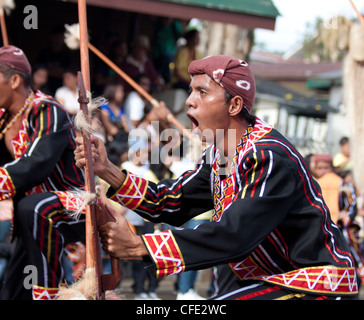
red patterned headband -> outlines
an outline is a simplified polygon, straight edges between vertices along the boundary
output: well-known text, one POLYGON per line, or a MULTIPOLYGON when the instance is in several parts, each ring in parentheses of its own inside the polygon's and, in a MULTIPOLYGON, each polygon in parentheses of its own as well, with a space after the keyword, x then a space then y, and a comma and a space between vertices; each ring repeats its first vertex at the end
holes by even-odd
POLYGON ((198 60, 193 61, 189 66, 188 71, 191 75, 202 74, 206 74, 223 88, 230 94, 234 96, 239 96, 243 98, 245 107, 249 113, 250 113, 254 103, 256 89, 254 76, 249 66, 245 61, 231 56, 221 55, 214 56, 211 56, 198 60))

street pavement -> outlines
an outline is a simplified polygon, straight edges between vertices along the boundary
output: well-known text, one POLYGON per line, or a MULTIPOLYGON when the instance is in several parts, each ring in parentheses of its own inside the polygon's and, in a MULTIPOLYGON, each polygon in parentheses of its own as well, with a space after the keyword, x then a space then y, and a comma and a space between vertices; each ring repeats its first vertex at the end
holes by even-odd
MULTIPOLYGON (((158 297, 162 300, 176 300, 177 294, 175 290, 175 283, 178 276, 170 276, 159 281, 158 286, 156 293, 158 297)), ((133 278, 128 275, 125 277, 123 277, 116 290, 117 295, 122 299, 129 300, 134 300, 135 296, 132 285, 133 286, 134 282, 133 278)), ((210 270, 199 271, 195 284, 195 289, 198 294, 204 298, 208 298, 207 292, 209 288, 210 284, 210 270)))

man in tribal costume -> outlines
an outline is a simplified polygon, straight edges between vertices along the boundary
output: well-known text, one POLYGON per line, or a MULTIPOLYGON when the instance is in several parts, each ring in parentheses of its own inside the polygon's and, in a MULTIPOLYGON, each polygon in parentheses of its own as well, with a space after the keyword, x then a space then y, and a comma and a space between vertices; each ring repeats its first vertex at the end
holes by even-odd
MULTIPOLYGON (((202 224, 195 229, 169 230, 154 234, 135 235, 130 231, 124 218, 114 214, 116 222, 103 224, 99 229, 104 249, 114 256, 122 258, 142 258, 154 275, 159 278, 186 271, 213 267, 217 268, 217 291, 213 299, 355 299, 358 292, 354 262, 347 244, 338 227, 331 221, 327 206, 323 200, 319 186, 312 177, 302 157, 287 139, 266 123, 251 115, 255 94, 255 81, 251 70, 246 62, 230 56, 212 56, 192 62, 189 67, 191 92, 186 102, 189 109, 187 114, 192 121, 195 133, 207 130, 213 133, 213 144, 206 149, 197 168, 183 174, 177 179, 164 180, 155 184, 126 171, 121 171, 108 160, 102 141, 93 138, 93 153, 95 173, 111 185, 107 195, 152 222, 165 222, 178 227, 195 216, 213 208, 213 221, 202 224)), ((77 137, 76 166, 83 167, 85 163, 82 142, 77 137)))
POLYGON ((63 274, 61 259, 63 248, 70 242, 84 240, 84 219, 75 222, 65 211, 77 209, 78 203, 72 198, 77 190, 81 190, 84 183, 83 172, 75 166, 73 151, 75 147, 75 137, 71 121, 65 110, 58 102, 40 92, 31 90, 31 67, 23 51, 13 46, 0 47, 0 201, 13 201, 14 208, 13 223, 13 232, 14 250, 10 259, 2 288, 1 299, 55 299, 63 274))

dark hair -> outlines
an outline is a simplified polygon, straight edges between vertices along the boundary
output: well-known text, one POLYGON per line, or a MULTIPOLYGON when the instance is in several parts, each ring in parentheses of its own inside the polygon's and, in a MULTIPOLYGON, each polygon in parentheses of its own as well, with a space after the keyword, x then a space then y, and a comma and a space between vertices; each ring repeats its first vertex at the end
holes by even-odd
MULTIPOLYGON (((245 107, 243 107, 239 115, 240 115, 242 119, 244 119, 250 124, 254 126, 256 120, 256 116, 253 115, 249 113, 245 107)), ((234 96, 229 93, 225 90, 224 96, 225 100, 226 103, 228 104, 234 96)))
POLYGON ((78 68, 75 66, 69 66, 63 70, 62 74, 69 73, 73 75, 73 76, 77 76, 78 74, 79 68, 78 68))
POLYGON ((156 163, 153 161, 152 160, 149 166, 150 170, 155 174, 158 180, 161 180, 167 178, 172 178, 173 174, 170 170, 165 164, 161 154, 162 147, 159 148, 158 156, 158 160, 156 163))
POLYGON ((342 145, 347 144, 349 142, 349 138, 347 137, 343 137, 339 140, 339 144, 342 145))
POLYGON ((23 72, 9 67, 5 65, 0 63, 0 72, 3 73, 5 81, 7 82, 13 75, 18 75, 23 79, 24 83, 25 86, 30 87, 32 83, 32 79, 31 75, 29 75, 23 72))
POLYGON ((352 171, 350 170, 346 170, 344 171, 338 171, 336 172, 335 170, 336 174, 337 174, 343 179, 347 178, 345 177, 352 174, 352 171))
POLYGON ((141 120, 141 121, 145 120, 146 116, 153 110, 153 106, 152 104, 148 102, 148 103, 145 104, 143 111, 144 114, 141 120))
POLYGON ((107 147, 108 156, 111 162, 119 167, 121 164, 120 156, 124 153, 128 151, 128 144, 123 142, 119 142, 119 141, 114 140, 108 144, 107 147))
POLYGON ((139 84, 142 78, 147 78, 152 82, 149 76, 145 73, 139 73, 141 74, 137 74, 134 78, 134 81, 138 83, 139 84))
POLYGON ((303 158, 305 159, 303 159, 308 169, 310 168, 310 164, 311 158, 315 155, 311 153, 310 153, 303 158))
POLYGON ((108 84, 105 88, 103 94, 104 98, 109 101, 113 101, 115 97, 115 93, 116 93, 118 87, 123 85, 119 84, 116 84, 112 83, 114 84, 108 84))
POLYGON ((185 41, 189 41, 192 40, 198 33, 199 35, 199 31, 195 29, 192 29, 188 31, 182 36, 187 40, 185 41))
POLYGON ((32 68, 32 74, 33 74, 39 70, 41 69, 45 69, 48 73, 48 69, 46 65, 44 64, 35 64, 32 68))
POLYGON ((134 81, 139 84, 140 84, 140 83, 143 78, 147 78, 150 82, 150 87, 148 91, 149 94, 152 94, 153 92, 153 83, 150 77, 151 76, 149 76, 145 73, 141 73, 139 74, 134 77, 134 81))

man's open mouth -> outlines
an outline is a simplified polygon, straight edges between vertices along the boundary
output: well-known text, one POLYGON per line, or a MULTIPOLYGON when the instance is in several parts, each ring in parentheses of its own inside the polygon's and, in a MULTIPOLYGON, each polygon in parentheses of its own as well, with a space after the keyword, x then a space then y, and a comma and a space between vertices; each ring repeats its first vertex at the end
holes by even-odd
POLYGON ((189 114, 187 114, 187 115, 191 121, 193 126, 193 131, 194 131, 198 128, 199 124, 197 120, 192 116, 189 114))

